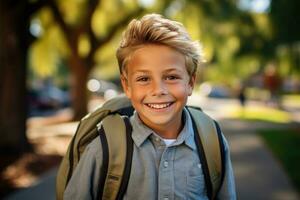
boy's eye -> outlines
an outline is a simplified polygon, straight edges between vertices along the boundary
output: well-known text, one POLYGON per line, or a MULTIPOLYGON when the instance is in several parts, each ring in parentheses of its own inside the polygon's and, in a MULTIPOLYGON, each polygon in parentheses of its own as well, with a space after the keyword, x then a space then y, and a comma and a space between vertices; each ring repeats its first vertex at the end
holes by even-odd
POLYGON ((139 82, 145 82, 149 81, 149 77, 138 77, 136 80, 139 82))
POLYGON ((175 80, 179 79, 179 76, 173 75, 169 75, 168 77, 167 75, 165 79, 168 80, 175 80))

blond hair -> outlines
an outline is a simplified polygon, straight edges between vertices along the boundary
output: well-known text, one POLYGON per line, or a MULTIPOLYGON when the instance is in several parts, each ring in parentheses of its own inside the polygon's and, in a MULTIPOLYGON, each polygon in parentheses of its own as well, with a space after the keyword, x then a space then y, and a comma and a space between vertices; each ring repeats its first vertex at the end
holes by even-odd
POLYGON ((202 53, 199 42, 193 41, 181 23, 167 19, 157 14, 147 14, 139 20, 133 19, 129 24, 127 28, 123 33, 121 42, 117 50, 116 55, 119 65, 120 73, 126 72, 126 68, 131 55, 134 51, 140 48, 144 45, 149 44, 158 44, 165 45, 174 49, 184 55, 186 64, 187 70, 190 76, 195 74, 197 68, 203 60, 202 53))

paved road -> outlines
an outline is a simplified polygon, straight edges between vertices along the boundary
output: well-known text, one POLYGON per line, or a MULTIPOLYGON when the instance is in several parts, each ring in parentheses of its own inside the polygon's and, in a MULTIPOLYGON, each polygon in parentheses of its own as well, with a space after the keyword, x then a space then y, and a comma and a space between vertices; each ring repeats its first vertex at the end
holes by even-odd
POLYGON ((231 150, 231 156, 233 164, 236 181, 237 195, 238 199, 247 200, 297 200, 299 197, 279 162, 265 145, 259 136, 257 136, 255 132, 251 131, 252 127, 256 124, 248 124, 249 129, 245 129, 246 124, 240 121, 226 120, 221 120, 221 125, 226 136, 230 144, 231 150))
POLYGON ((58 168, 55 168, 46 173, 44 176, 42 176, 40 180, 30 187, 20 190, 5 198, 3 199, 6 200, 55 200, 55 180, 57 169, 58 168))
MULTIPOLYGON (((219 111, 222 107, 236 103, 236 101, 232 100, 220 102, 220 100, 208 100, 190 99, 192 104, 197 105, 200 103, 202 108, 207 112, 219 120, 230 145, 232 159, 236 181, 238 199, 247 200, 296 200, 300 198, 291 184, 289 179, 280 164, 265 145, 259 136, 256 135, 255 130, 258 128, 266 128, 270 127, 274 128, 285 128, 286 125, 279 125, 264 123, 249 123, 237 120, 233 120, 223 119, 224 113, 219 111)), ((17 192, 6 198, 6 200, 41 200, 39 199, 48 200, 55 199, 55 180, 56 169, 54 169, 47 174, 37 183, 33 186, 24 190, 17 192)), ((62 124, 60 125, 55 125, 57 130, 74 130, 74 124, 62 124)), ((47 130, 54 130, 53 126, 49 126, 47 130)), ((290 126, 300 126, 296 123, 290 124, 290 126)), ((295 116, 299 116, 297 112, 295 116)))

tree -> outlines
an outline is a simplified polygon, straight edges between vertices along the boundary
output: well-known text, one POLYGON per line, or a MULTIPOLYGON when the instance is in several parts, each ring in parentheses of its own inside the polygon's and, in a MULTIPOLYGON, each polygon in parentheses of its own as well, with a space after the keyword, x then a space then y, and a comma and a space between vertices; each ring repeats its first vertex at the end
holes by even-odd
POLYGON ((0 147, 1 152, 11 152, 15 153, 23 152, 31 149, 26 134, 26 125, 27 111, 26 84, 27 62, 28 51, 30 44, 35 40, 29 32, 30 18, 42 8, 46 7, 50 7, 57 22, 60 26, 65 35, 70 48, 71 53, 68 61, 73 78, 72 86, 73 104, 76 119, 82 117, 86 112, 87 101, 86 94, 86 83, 89 73, 93 67, 94 62, 93 57, 97 49, 111 39, 118 30, 118 28, 128 21, 134 15, 142 11, 142 9, 138 10, 134 13, 129 14, 113 26, 105 37, 101 38, 96 37, 91 28, 91 18, 99 2, 95 0, 93 1, 88 1, 88 11, 85 18, 78 27, 73 27, 65 22, 56 2, 52 0, 30 1, 7 1, 0 2, 1 23, 0 38, 0 62, 1 60, 0 77, 1 81, 0 88, 1 95, 0 100, 0 134, 1 138, 0 147), (90 53, 84 58, 80 57, 77 51, 79 36, 84 33, 89 36, 91 47, 90 53))
POLYGON ((299 44, 300 40, 300 29, 299 25, 300 21, 300 17, 298 13, 300 4, 300 2, 296 0, 285 1, 283 0, 273 0, 271 4, 270 18, 271 18, 275 34, 272 42, 276 45, 278 52, 279 61, 285 63, 289 63, 288 70, 290 74, 296 74, 300 75, 300 58, 299 54, 300 48, 299 44))
POLYGON ((44 5, 40 2, 31 3, 22 0, 16 1, 4 0, 0 2, 0 11, 1 15, 0 20, 1 27, 0 32, 0 78, 1 82, 0 87, 0 138, 1 136, 0 145, 0 153, 7 152, 19 153, 31 149, 26 137, 26 103, 27 105, 26 96, 26 71, 27 51, 32 39, 29 33, 29 28, 30 15, 44 5))
POLYGON ((271 3, 270 16, 272 20, 274 27, 275 32, 276 34, 275 38, 278 44, 283 43, 292 43, 299 42, 300 38, 300 29, 299 25, 300 21, 300 17, 298 13, 300 4, 300 2, 296 0, 285 1, 283 0, 273 0, 271 3))
MULTIPOLYGON (((98 0, 91 0, 87 1, 85 7, 85 11, 81 16, 80 20, 77 22, 72 24, 67 22, 63 15, 67 13, 62 12, 60 8, 60 4, 56 3, 52 0, 49 0, 49 5, 53 14, 53 16, 64 34, 65 38, 70 50, 70 54, 68 55, 67 60, 68 65, 71 75, 71 98, 72 106, 74 113, 74 119, 78 120, 84 116, 87 112, 87 96, 86 85, 88 77, 91 71, 95 65, 95 54, 101 47, 112 39, 124 25, 128 23, 131 19, 139 14, 143 12, 143 8, 138 7, 134 10, 124 14, 120 19, 115 22, 110 26, 105 35, 101 37, 97 36, 92 28, 92 18, 97 8, 102 2, 98 0), (82 36, 86 36, 84 37, 87 38, 90 49, 86 55, 80 55, 78 48, 79 43, 82 36)), ((67 9, 66 12, 70 12, 67 9)))
POLYGON ((256 13, 241 9, 238 5, 238 1, 225 0, 225 1, 216 0, 208 1, 202 1, 188 0, 186 4, 182 4, 181 9, 178 10, 175 16, 179 16, 179 20, 186 24, 192 24, 191 27, 199 28, 198 37, 203 44, 204 52, 207 62, 205 69, 201 72, 206 74, 204 76, 207 80, 218 82, 226 82, 230 84, 234 84, 236 79, 245 78, 251 74, 258 71, 265 62, 274 56, 274 50, 271 42, 273 34, 269 17, 267 13, 256 13))

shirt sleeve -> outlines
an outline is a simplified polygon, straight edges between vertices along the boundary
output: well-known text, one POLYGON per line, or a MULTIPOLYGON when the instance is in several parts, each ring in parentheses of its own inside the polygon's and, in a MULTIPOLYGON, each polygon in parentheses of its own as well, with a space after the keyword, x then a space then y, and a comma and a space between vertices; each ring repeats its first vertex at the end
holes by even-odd
POLYGON ((88 200, 97 199, 98 186, 100 178, 100 170, 102 166, 102 149, 100 140, 99 135, 87 146, 78 164, 75 169, 69 182, 64 193, 64 200, 81 200, 83 199, 88 200))
POLYGON ((236 200, 236 194, 234 177, 232 165, 230 157, 230 152, 228 143, 226 139, 222 133, 222 138, 224 143, 225 159, 225 170, 224 179, 222 185, 218 194, 217 199, 228 200, 236 200))

